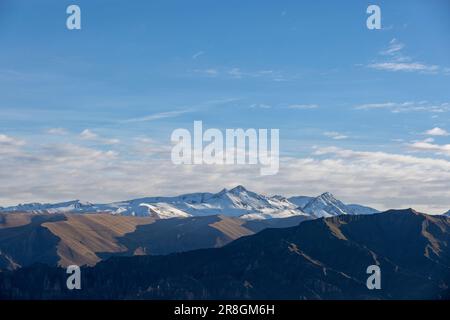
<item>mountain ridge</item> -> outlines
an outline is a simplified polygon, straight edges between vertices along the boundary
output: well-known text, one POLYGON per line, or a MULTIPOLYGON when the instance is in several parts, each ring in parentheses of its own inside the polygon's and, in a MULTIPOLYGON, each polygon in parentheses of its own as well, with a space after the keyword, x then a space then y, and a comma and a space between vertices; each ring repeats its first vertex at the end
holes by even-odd
POLYGON ((94 265, 108 257, 117 256, 129 256, 141 254, 166 254, 202 248, 220 247, 240 237, 253 234, 269 227, 286 227, 298 224, 310 218, 303 216, 295 216, 290 218, 261 220, 245 220, 240 218, 221 215, 183 218, 157 219, 151 216, 141 217, 124 216, 98 213, 94 214, 54 214, 0 213, 0 270, 12 270, 40 262, 45 264, 65 266, 72 265, 94 265))
POLYGON ((103 204, 95 204, 76 200, 57 203, 32 203, 0 208, 0 212, 58 213, 106 213, 130 216, 150 216, 161 219, 166 219, 176 217, 204 216, 221 214, 234 217, 239 217, 250 220, 258 219, 285 218, 295 216, 309 216, 313 217, 332 216, 338 214, 347 214, 374 213, 379 211, 375 209, 358 205, 345 205, 328 192, 316 197, 299 196, 287 198, 279 195, 268 196, 251 191, 240 185, 230 189, 223 189, 216 193, 191 193, 170 197, 147 197, 103 204))
POLYGON ((240 238, 221 248, 197 250, 161 256, 116 257, 99 263, 95 267, 82 269, 82 290, 69 291, 64 289, 66 277, 65 270, 41 265, 0 274, 0 298, 9 299, 243 299, 450 299, 450 248, 445 244, 450 242, 450 219, 443 216, 429 216, 410 209, 404 209, 369 215, 343 215, 306 221, 297 226, 280 229, 266 229, 254 235, 240 238), (366 286, 366 268, 371 265, 379 265, 381 272, 382 290, 368 290, 366 286), (133 272, 121 272, 121 270, 133 270, 133 272))

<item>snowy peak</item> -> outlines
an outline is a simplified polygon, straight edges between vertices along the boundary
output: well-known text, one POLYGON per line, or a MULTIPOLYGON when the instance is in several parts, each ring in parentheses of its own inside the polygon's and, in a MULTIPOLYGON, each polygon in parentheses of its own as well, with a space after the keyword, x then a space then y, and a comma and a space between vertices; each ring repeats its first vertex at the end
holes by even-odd
POLYGON ((316 199, 320 199, 322 201, 329 203, 334 203, 339 201, 334 197, 334 195, 329 192, 326 192, 322 194, 316 199))
POLYGON ((264 196, 254 192, 248 190, 242 186, 240 185, 239 185, 229 190, 225 189, 224 189, 220 192, 216 194, 216 198, 225 198, 229 199, 233 201, 237 201, 242 204, 243 204, 251 205, 252 202, 264 201, 268 198, 264 196))
POLYGON ((16 206, 10 207, 1 208, 0 211, 17 212, 44 213, 58 213, 71 212, 76 211, 80 209, 89 209, 93 207, 92 203, 86 202, 82 202, 79 200, 75 200, 71 201, 51 204, 47 203, 34 203, 20 204, 16 206))
POLYGON ((310 201, 314 199, 314 197, 306 196, 294 196, 287 199, 287 200, 294 204, 298 207, 300 208, 304 208, 310 201))
POLYGON ((230 193, 236 194, 240 194, 241 193, 249 191, 244 187, 245 186, 239 185, 235 187, 230 190, 230 193))
POLYGON ((239 216, 248 219, 255 219, 278 218, 290 217, 298 215, 304 215, 304 213, 293 204, 289 202, 286 198, 278 196, 270 197, 247 190, 244 186, 239 185, 229 190, 225 189, 213 195, 201 204, 191 208, 197 210, 196 214, 221 214, 231 216, 239 216))
POLYGON ((327 192, 317 197, 310 197, 300 196, 288 198, 280 195, 268 196, 248 190, 242 184, 230 189, 224 189, 216 193, 193 193, 170 197, 149 197, 104 204, 94 204, 77 200, 53 204, 39 203, 22 204, 12 207, 0 208, 0 212, 16 212, 20 211, 34 213, 90 213, 101 212, 129 216, 153 216, 160 219, 177 218, 183 218, 197 216, 222 215, 247 219, 259 219, 282 218, 297 216, 306 216, 314 218, 321 217, 326 217, 344 214, 366 214, 378 212, 374 209, 358 205, 346 205, 334 197, 331 193, 327 192))
POLYGON ((379 211, 375 209, 365 206, 354 204, 347 205, 335 198, 333 194, 326 192, 308 202, 302 209, 306 213, 307 213, 316 217, 327 217, 340 215, 371 214, 378 213, 379 211))
POLYGON ((311 200, 303 209, 303 211, 316 217, 327 217, 340 215, 345 214, 353 214, 353 211, 349 210, 343 202, 337 200, 331 193, 327 192, 311 200))

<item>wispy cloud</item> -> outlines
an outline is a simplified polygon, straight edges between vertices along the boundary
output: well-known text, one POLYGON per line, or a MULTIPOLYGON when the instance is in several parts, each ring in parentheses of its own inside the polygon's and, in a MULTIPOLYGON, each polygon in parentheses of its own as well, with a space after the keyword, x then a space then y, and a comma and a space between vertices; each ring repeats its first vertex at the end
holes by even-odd
POLYGON ((432 64, 428 64, 421 62, 415 61, 410 57, 406 55, 402 52, 406 46, 395 38, 393 38, 386 49, 382 50, 379 54, 386 59, 383 61, 379 61, 368 64, 369 68, 380 70, 398 72, 396 71, 411 72, 417 72, 431 74, 438 74, 436 73, 448 74, 447 68, 432 64))
POLYGON ((259 109, 268 109, 272 108, 272 106, 267 104, 254 104, 250 105, 250 108, 259 109))
POLYGON ((7 146, 21 146, 25 144, 25 142, 24 140, 9 136, 4 134, 0 134, 0 146, 4 147, 7 146))
POLYGON ((0 159, 1 167, 7 164, 6 161, 10 158, 12 159, 16 157, 21 155, 22 151, 21 152, 22 147, 26 145, 26 141, 18 138, 3 134, 0 134, 0 159))
POLYGON ((148 122, 162 119, 169 118, 178 117, 178 116, 194 111, 191 109, 187 109, 185 110, 178 110, 163 112, 148 115, 136 118, 129 119, 122 121, 125 122, 148 122))
POLYGON ((432 152, 437 154, 440 155, 450 156, 450 144, 441 145, 432 143, 428 141, 420 141, 409 144, 409 147, 415 150, 420 151, 432 152))
POLYGON ((51 128, 45 131, 47 132, 47 133, 51 135, 67 135, 68 133, 68 131, 66 129, 62 128, 51 128))
POLYGON ((286 107, 289 109, 300 110, 304 110, 315 109, 319 108, 319 105, 315 104, 293 104, 286 107))
POLYGON ((80 133, 80 137, 85 140, 93 140, 98 138, 98 135, 94 133, 90 130, 89 129, 85 129, 80 133))
POLYGON ((101 137, 100 136, 89 129, 84 129, 80 134, 80 138, 83 140, 93 141, 102 144, 109 145, 116 144, 120 143, 120 140, 116 139, 112 139, 101 137))
POLYGON ((335 140, 341 140, 346 139, 349 137, 346 135, 342 134, 338 132, 332 131, 328 132, 324 132, 324 134, 325 136, 335 140))
POLYGON ((300 110, 310 110, 319 108, 319 104, 291 104, 286 106, 285 104, 277 104, 273 105, 265 103, 255 103, 250 105, 250 108, 259 109, 264 109, 279 108, 283 109, 300 110))
POLYGON ((447 102, 443 103, 431 103, 427 101, 421 101, 417 102, 411 101, 405 102, 394 102, 374 103, 362 104, 355 107, 356 110, 363 110, 384 109, 389 110, 394 113, 409 112, 428 112, 437 113, 450 112, 450 103, 447 102))
POLYGON ((396 38, 393 38, 390 42, 388 47, 384 50, 383 50, 379 53, 382 55, 394 56, 399 55, 400 51, 406 46, 404 44, 399 42, 396 38))
POLYGON ((147 157, 152 157, 159 156, 170 155, 172 147, 170 144, 165 143, 156 140, 150 137, 141 136, 133 138, 134 143, 133 146, 136 153, 142 156, 147 157))
POLYGON ((278 82, 287 81, 290 79, 280 71, 268 70, 269 69, 261 70, 244 70, 238 67, 234 67, 230 68, 215 68, 197 69, 193 70, 194 73, 200 75, 208 77, 219 77, 227 79, 259 79, 273 81, 278 82))
POLYGON ((200 51, 196 52, 196 53, 192 55, 192 59, 194 59, 194 60, 201 56, 205 54, 205 52, 203 51, 200 51))
POLYGON ((420 71, 428 73, 435 73, 439 71, 439 66, 435 65, 426 65, 422 63, 414 62, 409 63, 407 62, 384 62, 378 63, 369 64, 369 67, 374 69, 392 71, 407 71, 411 72, 416 71, 420 71))
POLYGON ((247 78, 260 78, 275 79, 282 78, 281 74, 272 70, 266 70, 248 71, 244 71, 239 68, 235 67, 224 71, 226 75, 231 76, 229 77, 238 79, 247 78))

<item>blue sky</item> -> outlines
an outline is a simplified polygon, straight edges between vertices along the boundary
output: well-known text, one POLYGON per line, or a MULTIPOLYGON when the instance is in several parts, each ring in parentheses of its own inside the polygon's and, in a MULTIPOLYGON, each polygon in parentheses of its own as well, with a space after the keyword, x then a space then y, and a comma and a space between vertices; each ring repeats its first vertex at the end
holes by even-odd
POLYGON ((0 5, 0 145, 3 149, 0 205, 34 201, 52 201, 76 198, 93 201, 119 200, 129 197, 195 191, 213 191, 238 183, 266 193, 311 194, 330 191, 345 201, 366 203, 380 208, 413 206, 433 213, 450 209, 450 194, 446 179, 450 171, 450 40, 450 4, 445 1, 250 1, 38 1, 2 0, 0 5), (247 168, 198 168, 194 175, 190 169, 174 169, 167 162, 170 133, 178 127, 191 128, 194 120, 202 120, 206 128, 280 128, 280 153, 287 163, 277 177, 258 178, 247 168), (66 30, 66 7, 71 4, 79 4, 82 14, 82 30, 66 30), (382 14, 382 30, 368 30, 366 9, 369 4, 379 4, 382 14), (180 186, 180 176, 187 182, 180 186))

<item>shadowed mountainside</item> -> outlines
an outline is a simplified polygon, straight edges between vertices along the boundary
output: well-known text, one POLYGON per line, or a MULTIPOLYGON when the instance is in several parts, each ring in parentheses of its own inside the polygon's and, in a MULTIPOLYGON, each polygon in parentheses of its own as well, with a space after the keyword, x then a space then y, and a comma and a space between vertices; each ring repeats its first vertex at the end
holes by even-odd
POLYGON ((354 216, 347 215, 304 222, 298 226, 282 229, 267 229, 255 235, 241 238, 221 248, 199 250, 162 256, 116 257, 98 264, 94 268, 82 268, 82 290, 70 291, 65 288, 66 275, 65 270, 41 265, 6 273, 0 274, 0 294, 2 298, 14 298, 137 299, 450 299, 450 269, 450 219, 442 216, 430 216, 410 210, 391 211, 379 214, 354 216), (366 268, 371 265, 380 265, 382 290, 368 290, 366 286, 366 268))

